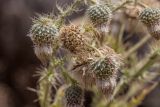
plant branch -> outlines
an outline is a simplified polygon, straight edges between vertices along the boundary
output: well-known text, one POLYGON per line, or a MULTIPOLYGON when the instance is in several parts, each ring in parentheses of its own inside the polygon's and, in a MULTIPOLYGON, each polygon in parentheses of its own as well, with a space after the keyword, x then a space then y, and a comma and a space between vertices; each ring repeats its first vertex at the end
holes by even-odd
POLYGON ((146 36, 139 42, 129 50, 128 49, 128 53, 127 51, 123 56, 125 56, 124 59, 126 59, 133 53, 143 45, 151 38, 148 34, 147 36, 146 36))
POLYGON ((41 107, 48 107, 50 103, 50 99, 51 100, 49 95, 51 92, 50 93, 51 89, 50 91, 51 88, 51 84, 48 78, 50 77, 51 71, 44 71, 41 78, 39 82, 39 93, 38 91, 39 95, 39 99, 41 107))
POLYGON ((123 2, 114 9, 113 12, 115 12, 126 5, 127 4, 133 2, 131 0, 127 0, 123 2))
POLYGON ((68 9, 67 7, 67 10, 61 13, 61 15, 59 15, 58 20, 57 19, 56 24, 58 27, 59 29, 65 22, 65 18, 72 14, 78 7, 80 4, 82 0, 74 0, 74 3, 72 4, 71 5, 68 9))

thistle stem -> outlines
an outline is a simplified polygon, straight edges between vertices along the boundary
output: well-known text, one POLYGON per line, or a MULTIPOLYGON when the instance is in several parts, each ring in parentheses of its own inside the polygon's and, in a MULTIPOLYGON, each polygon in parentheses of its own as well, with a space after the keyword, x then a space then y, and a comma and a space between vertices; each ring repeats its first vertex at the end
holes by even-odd
POLYGON ((105 56, 95 47, 86 43, 87 46, 93 49, 99 53, 100 57, 101 57, 105 56))
POLYGON ((69 75, 63 67, 61 67, 62 71, 62 74, 67 81, 69 81, 69 83, 74 84, 78 84, 78 82, 73 78, 69 75))
MULTIPOLYGON (((41 107, 48 107, 50 103, 50 99, 51 100, 49 95, 51 90, 49 89, 51 89, 51 85, 49 79, 48 79, 50 75, 50 72, 52 71, 46 72, 48 74, 44 74, 47 75, 39 81, 39 98, 41 107)), ((42 76, 44 76, 43 74, 42 76)))
POLYGON ((146 36, 138 43, 129 50, 127 50, 129 51, 125 53, 124 56, 125 56, 124 59, 126 59, 133 53, 143 45, 151 38, 148 34, 147 36, 146 36))
POLYGON ((62 61, 54 57, 52 60, 49 61, 51 61, 47 68, 44 69, 44 72, 43 70, 39 81, 39 92, 38 94, 40 95, 38 95, 40 103, 40 106, 43 107, 50 107, 51 105, 51 99, 52 99, 50 95, 51 93, 52 83, 51 83, 53 78, 55 78, 54 75, 55 77, 54 72, 56 71, 54 71, 57 66, 61 64, 62 61))
POLYGON ((123 2, 114 9, 113 12, 115 12, 121 8, 125 5, 132 2, 132 1, 127 0, 123 2))
MULTIPOLYGON (((152 53, 148 59, 145 59, 138 64, 138 65, 142 65, 135 71, 134 70, 133 68, 131 71, 131 72, 135 72, 135 75, 134 73, 133 76, 130 77, 127 81, 127 84, 129 84, 140 76, 144 73, 144 71, 148 70, 148 68, 150 68, 157 60, 158 59, 160 58, 159 51, 160 50, 157 50, 153 53, 152 53)), ((122 80, 117 87, 117 88, 114 93, 113 96, 114 97, 118 94, 121 89, 123 89, 123 86, 125 86, 126 82, 125 82, 122 80)))
POLYGON ((57 19, 56 24, 58 27, 59 29, 65 22, 65 18, 72 14, 78 7, 80 4, 82 0, 75 0, 73 4, 71 4, 71 6, 65 11, 60 15, 59 16, 58 21, 57 19))
POLYGON ((125 28, 125 24, 122 24, 120 30, 119 34, 116 40, 116 41, 115 45, 116 43, 115 47, 115 51, 118 52, 120 51, 120 46, 122 45, 122 41, 123 35, 125 28))
POLYGON ((137 1, 137 4, 144 8, 148 8, 149 6, 139 1, 137 1))
POLYGON ((47 107, 48 103, 47 102, 49 101, 47 101, 49 93, 50 85, 49 83, 46 83, 46 85, 44 93, 44 97, 43 106, 41 107, 47 107))
POLYGON ((158 54, 159 50, 155 51, 148 59, 144 59, 144 61, 140 62, 140 64, 139 65, 141 65, 141 67, 139 67, 139 69, 137 70, 136 74, 132 77, 133 79, 131 79, 131 81, 139 76, 139 75, 142 75, 142 74, 146 70, 151 67, 157 60, 159 58, 159 53, 158 54), (142 64, 142 65, 141 64, 142 64))

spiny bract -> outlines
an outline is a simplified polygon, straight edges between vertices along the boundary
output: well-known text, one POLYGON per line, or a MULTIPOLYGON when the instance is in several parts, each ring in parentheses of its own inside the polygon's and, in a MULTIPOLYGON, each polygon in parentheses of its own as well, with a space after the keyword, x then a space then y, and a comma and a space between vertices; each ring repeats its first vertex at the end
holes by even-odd
POLYGON ((98 5, 94 5, 89 8, 87 12, 87 13, 89 17, 89 18, 94 25, 100 25, 108 22, 108 20, 109 22, 112 16, 112 12, 108 6, 104 4, 105 5, 101 4, 96 4, 98 5))
POLYGON ((34 23, 32 27, 30 32, 30 36, 32 40, 35 45, 45 45, 43 44, 48 45, 49 43, 49 45, 53 43, 53 41, 55 38, 55 36, 57 36, 58 31, 54 24, 53 20, 51 18, 40 16, 39 18, 33 21, 34 23))
POLYGON ((148 8, 144 9, 140 14, 139 17, 142 22, 147 25, 149 25, 153 24, 158 20, 160 19, 160 9, 156 8, 148 8))
POLYGON ((98 78, 103 80, 104 78, 104 80, 110 77, 110 75, 111 77, 114 72, 115 72, 116 68, 115 64, 110 58, 106 57, 105 58, 101 58, 91 64, 92 70, 92 71, 96 76, 98 78))
POLYGON ((85 42, 82 32, 81 34, 81 30, 78 26, 72 25, 68 26, 66 26, 62 28, 60 32, 60 36, 62 43, 63 47, 67 49, 71 52, 75 54, 80 52, 81 51, 85 48, 85 42))
POLYGON ((83 92, 82 88, 76 85, 72 85, 68 87, 65 92, 65 101, 66 105, 65 103, 66 107, 81 107, 83 102, 83 92))

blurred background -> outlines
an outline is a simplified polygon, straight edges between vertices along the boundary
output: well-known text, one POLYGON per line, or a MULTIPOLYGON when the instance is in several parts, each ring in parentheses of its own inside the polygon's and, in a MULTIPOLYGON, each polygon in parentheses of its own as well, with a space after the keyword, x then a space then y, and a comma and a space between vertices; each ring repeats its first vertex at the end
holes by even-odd
MULTIPOLYGON (((57 12, 56 5, 57 0, 0 0, 0 107, 38 107, 38 105, 36 101, 37 98, 36 93, 27 90, 28 87, 36 88, 36 85, 38 78, 33 76, 40 65, 39 61, 36 57, 33 50, 33 45, 29 37, 26 36, 28 33, 31 26, 32 22, 31 18, 35 17, 37 12, 38 13, 43 14, 51 13, 51 12, 55 13, 57 12)), ((159 86, 151 92, 146 98, 142 104, 141 107, 160 107, 160 86, 159 86)), ((159 7, 160 5, 160 1, 158 0, 143 0, 145 3, 150 5, 159 7)), ((71 0, 58 0, 58 3, 63 4, 69 4, 73 1, 71 0)), ((140 38, 137 35, 141 34, 136 32, 134 38, 131 38, 127 41, 136 41, 140 38)), ((83 12, 84 8, 83 7, 82 11, 70 17, 71 19, 75 18, 84 13, 83 12)), ((128 29, 126 29, 126 34, 131 31, 128 29)), ((139 51, 141 55, 142 53, 143 55, 143 51, 139 51)), ((145 51, 144 47, 148 48, 145 45, 143 48, 145 51)), ((116 1, 120 1, 118 0, 113 0, 116 1)))

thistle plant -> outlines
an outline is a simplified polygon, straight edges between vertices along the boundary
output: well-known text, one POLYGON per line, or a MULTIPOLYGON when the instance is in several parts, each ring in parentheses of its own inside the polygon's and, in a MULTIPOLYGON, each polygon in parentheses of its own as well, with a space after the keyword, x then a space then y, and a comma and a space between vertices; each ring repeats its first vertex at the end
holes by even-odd
MULTIPOLYGON (((128 6, 140 6, 142 10, 140 14, 136 20, 137 22, 141 21, 148 29, 153 38, 159 39, 160 9, 146 8, 146 5, 136 0, 123 0, 115 4, 110 0, 105 0, 101 1, 97 0, 76 0, 64 10, 63 7, 58 7, 59 11, 59 15, 54 17, 49 17, 40 15, 37 19, 33 20, 33 24, 30 31, 29 36, 33 42, 35 54, 39 58, 43 65, 45 65, 39 74, 40 78, 37 85, 38 89, 37 90, 38 99, 41 107, 85 107, 85 90, 91 91, 96 94, 92 99, 92 107, 135 107, 139 105, 148 93, 156 87, 158 82, 153 80, 159 76, 159 65, 158 68, 160 57, 160 49, 158 44, 155 49, 150 48, 151 52, 147 55, 144 55, 144 58, 139 59, 136 53, 139 48, 147 42, 151 37, 147 35, 135 45, 128 49, 123 41, 123 35, 125 31, 125 25, 119 28, 119 33, 117 36, 108 31, 113 29, 111 21, 114 21, 114 15, 119 14, 124 14, 128 6), (85 13, 84 20, 80 20, 80 24, 68 23, 66 22, 66 18, 82 5, 88 6, 85 13), (59 49, 66 49, 70 56, 58 57, 55 54, 59 54, 59 49), (153 72, 149 70, 153 68, 157 69, 153 72), (96 39, 101 36, 105 36, 105 38, 96 39), (53 87, 56 91, 54 94, 52 91, 53 87), (66 67, 65 65, 70 65, 70 67, 66 67)), ((156 47, 153 45, 160 43, 156 39, 155 42, 151 42, 150 45, 156 47)))

